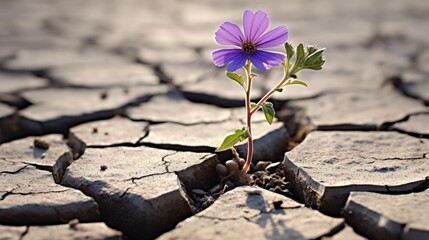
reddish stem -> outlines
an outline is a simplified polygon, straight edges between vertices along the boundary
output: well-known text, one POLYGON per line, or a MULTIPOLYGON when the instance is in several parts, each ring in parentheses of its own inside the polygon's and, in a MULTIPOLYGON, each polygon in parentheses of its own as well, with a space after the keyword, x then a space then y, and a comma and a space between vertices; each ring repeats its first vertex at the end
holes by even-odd
POLYGON ((246 116, 246 120, 247 128, 249 135, 247 142, 248 147, 247 148, 247 156, 246 161, 242 169, 242 173, 247 173, 250 167, 251 161, 252 163, 253 153, 253 142, 251 126, 251 116, 252 116, 251 112, 250 99, 250 95, 252 83, 251 69, 251 65, 249 61, 245 66, 245 68, 247 75, 247 89, 245 98, 246 116))

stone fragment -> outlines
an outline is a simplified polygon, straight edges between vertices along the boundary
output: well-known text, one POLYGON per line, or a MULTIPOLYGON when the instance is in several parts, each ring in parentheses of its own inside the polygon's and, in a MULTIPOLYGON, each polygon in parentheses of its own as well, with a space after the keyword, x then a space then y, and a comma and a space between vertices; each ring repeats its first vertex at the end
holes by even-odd
POLYGON ((73 162, 75 159, 73 158, 73 154, 70 152, 66 152, 61 155, 58 158, 55 163, 52 167, 52 175, 55 183, 59 184, 61 183, 66 170, 73 162))
POLYGON ((215 203, 205 210, 186 220, 178 224, 175 229, 162 235, 159 239, 189 239, 190 236, 197 239, 234 239, 238 238, 253 239, 316 239, 339 228, 343 225, 343 220, 328 217, 316 211, 304 207, 303 205, 281 195, 263 189, 247 186, 245 187, 239 187, 221 196, 215 203), (273 204, 281 202, 280 206, 277 210, 273 204))
POLYGON ((132 87, 140 85, 158 85, 159 80, 154 71, 149 67, 144 65, 132 63, 125 63, 121 64, 108 62, 106 63, 84 64, 76 64, 57 67, 48 72, 48 76, 56 81, 66 85, 86 87, 96 87, 103 88, 119 86, 124 87, 132 87))
POLYGON ((16 163, 33 164, 39 166, 43 166, 48 168, 52 166, 55 162, 59 155, 68 150, 67 146, 63 139, 62 135, 54 134, 37 137, 29 137, 2 144, 0 146, 0 156, 6 161, 16 163), (49 144, 49 148, 45 149, 33 146, 35 139, 40 139, 49 144))
POLYGON ((429 224, 426 213, 429 212, 429 189, 423 192, 400 195, 388 195, 375 193, 361 192, 351 192, 344 210, 343 214, 347 222, 363 235, 367 236, 371 239, 425 239, 429 238, 429 224))
POLYGON ((134 120, 141 120, 158 123, 169 122, 188 125, 192 124, 218 122, 224 121, 229 119, 231 115, 231 111, 229 109, 225 109, 205 104, 197 104, 189 101, 180 96, 166 95, 162 96, 157 96, 153 98, 148 102, 142 104, 136 107, 132 107, 127 109, 129 117, 134 120))
POLYGON ((412 134, 418 137, 424 137, 428 138, 429 136, 429 113, 421 113, 423 114, 419 114, 411 115, 408 120, 402 122, 398 122, 393 125, 392 128, 401 132, 404 132, 412 134))
POLYGON ((84 142, 72 132, 69 132, 69 133, 67 137, 66 143, 70 150, 70 152, 74 160, 79 159, 84 153, 86 149, 86 143, 84 142))
POLYGON ((391 193, 396 193, 414 191, 428 183, 429 169, 429 141, 425 139, 419 139, 394 132, 320 132, 316 131, 310 133, 302 143, 291 151, 287 153, 283 162, 286 178, 292 183, 295 196, 308 205, 330 215, 339 215, 340 209, 344 206, 350 191, 369 191, 391 193))
MULTIPOLYGON (((50 172, 38 170, 31 165, 14 172, 0 172, 0 189, 4 190, 0 202, 0 224, 15 225, 30 225, 66 223, 72 219, 78 219, 85 222, 99 220, 98 204, 91 198, 85 196, 82 192, 55 184, 53 180, 50 172)), ((3 160, 0 164, 3 165, 3 160)))
POLYGON ((8 60, 4 63, 4 67, 11 70, 31 71, 40 70, 71 64, 107 63, 122 63, 125 61, 112 54, 91 50, 80 51, 76 49, 68 49, 64 48, 60 49, 52 49, 24 50, 18 51, 14 58, 8 60))
POLYGON ((56 240, 68 239, 73 240, 87 239, 102 240, 122 240, 122 233, 107 226, 103 223, 80 223, 73 227, 68 224, 48 226, 30 226, 27 233, 20 239, 25 240, 43 240, 47 239, 56 240))
POLYGON ((214 172, 214 166, 218 161, 210 156, 203 158, 203 154, 187 153, 178 153, 171 151, 155 149, 142 146, 140 147, 119 147, 98 149, 94 148, 88 148, 83 156, 68 167, 62 181, 62 185, 79 189, 86 194, 93 197, 100 206, 100 212, 109 225, 122 230, 130 238, 151 239, 172 228, 180 221, 191 215, 191 208, 179 182, 179 179, 196 185, 202 186, 210 184, 203 179, 197 179, 198 176, 203 174, 210 175, 209 171, 214 172), (101 166, 106 166, 105 171, 101 170, 101 166), (179 171, 177 175, 171 171, 179 171), (196 180, 201 182, 196 184, 196 180))
POLYGON ((332 127, 346 125, 357 125, 378 128, 384 123, 396 121, 401 119, 408 114, 427 110, 423 105, 418 102, 405 97, 393 91, 375 91, 367 90, 365 91, 351 91, 327 94, 314 99, 293 102, 291 106, 305 109, 307 114, 315 125, 321 127, 332 127))
POLYGON ((0 73, 0 82, 1 86, 0 90, 0 94, 11 93, 17 92, 25 89, 29 89, 43 87, 47 85, 47 81, 41 78, 38 78, 30 75, 14 74, 0 73))
POLYGON ((36 121, 45 122, 51 120, 58 119, 62 117, 72 117, 89 115, 98 112, 115 110, 134 101, 140 101, 152 95, 166 91, 166 86, 139 86, 128 90, 121 88, 113 88, 105 90, 87 89, 47 89, 23 92, 23 96, 35 104, 21 111, 20 114, 25 117, 36 121), (52 100, 56 98, 56 102, 52 100))
POLYGON ((88 145, 106 146, 111 145, 123 143, 130 143, 135 144, 139 142, 147 133, 148 129, 148 123, 144 122, 134 122, 128 119, 120 117, 115 117, 108 120, 101 120, 79 125, 75 127, 73 127, 70 131, 80 138, 84 142, 88 145))

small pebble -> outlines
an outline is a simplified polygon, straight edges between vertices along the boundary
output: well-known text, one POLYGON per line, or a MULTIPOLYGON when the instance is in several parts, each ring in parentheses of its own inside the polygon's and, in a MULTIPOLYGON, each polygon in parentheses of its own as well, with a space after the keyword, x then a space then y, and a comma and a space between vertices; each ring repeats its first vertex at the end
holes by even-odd
POLYGON ((105 99, 108 97, 108 93, 107 92, 103 92, 100 94, 100 98, 104 100, 105 99))
POLYGON ((258 171, 256 172, 255 172, 252 174, 258 178, 261 178, 265 173, 262 171, 258 171))
POLYGON ((262 185, 264 185, 262 181, 258 178, 258 179, 255 180, 255 184, 261 187, 265 187, 262 185))
POLYGON ((271 179, 265 186, 266 189, 268 189, 272 188, 276 186, 274 179, 271 179))
POLYGON ((203 190, 199 189, 193 189, 192 192, 193 193, 197 195, 203 196, 207 194, 208 193, 203 190))
POLYGON ((254 172, 260 171, 264 171, 268 165, 269 166, 272 162, 270 161, 259 161, 255 166, 253 170, 254 170, 254 172))
POLYGON ((239 159, 235 158, 234 161, 238 164, 240 168, 244 166, 245 162, 246 161, 242 158, 237 158, 239 159))
POLYGON ((276 162, 272 163, 267 166, 266 166, 265 170, 269 172, 274 172, 278 167, 281 163, 282 162, 276 162))
POLYGON ((226 161, 225 165, 228 171, 228 173, 232 173, 231 172, 239 170, 239 167, 237 163, 233 160, 229 160, 227 161, 226 161))
POLYGON ((105 165, 101 165, 100 168, 101 171, 103 171, 107 170, 108 167, 105 165))
POLYGON ((68 222, 70 228, 77 228, 75 227, 79 224, 79 220, 77 219, 73 219, 68 222))
POLYGON ((227 167, 226 169, 225 165, 221 164, 217 164, 216 167, 216 171, 218 175, 218 176, 222 177, 227 176, 228 172, 227 167))
POLYGON ((49 143, 42 139, 38 138, 36 138, 33 143, 34 143, 34 146, 38 148, 45 149, 45 150, 50 148, 48 147, 50 146, 49 143))
POLYGON ((99 128, 95 127, 92 129, 92 133, 98 133, 98 129, 99 128))

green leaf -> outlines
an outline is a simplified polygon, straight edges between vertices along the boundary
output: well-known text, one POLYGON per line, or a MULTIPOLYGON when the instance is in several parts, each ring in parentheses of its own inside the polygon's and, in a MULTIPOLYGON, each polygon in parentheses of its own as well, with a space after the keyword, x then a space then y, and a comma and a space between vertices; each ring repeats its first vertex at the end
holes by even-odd
POLYGON ((303 69, 307 69, 318 70, 322 69, 322 65, 324 64, 325 60, 324 61, 323 53, 325 50, 324 48, 320 49, 314 46, 309 46, 307 47, 309 54, 306 58, 302 66, 303 69))
POLYGON ((325 49, 321 49, 314 52, 307 57, 304 63, 304 66, 320 65, 320 64, 323 60, 323 53, 325 49))
POLYGON ((305 59, 306 55, 306 53, 304 49, 304 47, 302 43, 300 43, 297 47, 296 54, 297 52, 296 63, 295 61, 295 66, 300 67, 303 63, 305 59))
POLYGON ((258 77, 260 75, 253 73, 250 74, 251 78, 258 77))
POLYGON ((322 61, 322 63, 317 65, 309 66, 304 67, 307 69, 316 70, 321 70, 322 68, 322 66, 325 61, 322 61))
POLYGON ((245 87, 244 86, 244 80, 242 76, 234 72, 227 72, 226 75, 231 79, 235 81, 241 86, 242 86, 244 90, 245 87))
POLYGON ((295 51, 293 47, 290 43, 287 42, 283 45, 285 46, 285 50, 287 55, 287 58, 290 60, 295 53, 295 51))
POLYGON ((263 102, 262 108, 266 119, 269 124, 271 125, 274 119, 275 113, 275 111, 273 107, 273 104, 269 102, 265 102, 264 104, 263 102))
POLYGON ((235 130, 235 132, 234 133, 227 136, 223 141, 221 145, 215 151, 215 152, 219 152, 224 151, 229 149, 239 142, 241 142, 248 138, 249 137, 249 133, 247 129, 243 127, 242 129, 235 130))
POLYGON ((284 90, 282 88, 278 88, 274 90, 277 92, 281 92, 280 93, 284 90))
POLYGON ((282 86, 291 85, 302 85, 308 87, 308 86, 304 81, 293 79, 295 80, 291 80, 289 81, 285 84, 282 86))

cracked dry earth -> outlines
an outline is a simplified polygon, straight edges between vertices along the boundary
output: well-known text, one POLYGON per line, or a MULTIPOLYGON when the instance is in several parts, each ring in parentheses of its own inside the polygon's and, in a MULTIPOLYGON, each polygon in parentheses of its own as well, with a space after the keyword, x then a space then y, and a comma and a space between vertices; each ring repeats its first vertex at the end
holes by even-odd
MULTIPOLYGON (((0 7, 0 239, 224 239, 235 238, 258 239, 429 239, 429 33, 429 5, 426 0, 338 1, 245 1, 232 0, 202 1, 101 1, 2 0, 0 7), (216 165, 232 158, 231 152, 215 155, 214 151, 225 135, 244 124, 244 104, 240 88, 224 77, 224 70, 213 66, 209 53, 216 48, 212 33, 225 20, 240 22, 243 9, 262 9, 268 12, 274 25, 288 24, 291 42, 315 43, 327 48, 324 71, 306 73, 299 77, 308 82, 309 88, 291 86, 273 99, 278 118, 271 126, 265 123, 262 115, 256 116, 254 125, 255 145, 255 176, 262 176, 258 185, 214 190, 220 182, 215 170, 216 165), (287 189, 270 189, 272 171, 287 189)), ((260 75, 251 97, 256 101, 270 88, 281 73, 276 69, 260 75)), ((236 148, 241 157, 245 158, 245 144, 236 148)))

